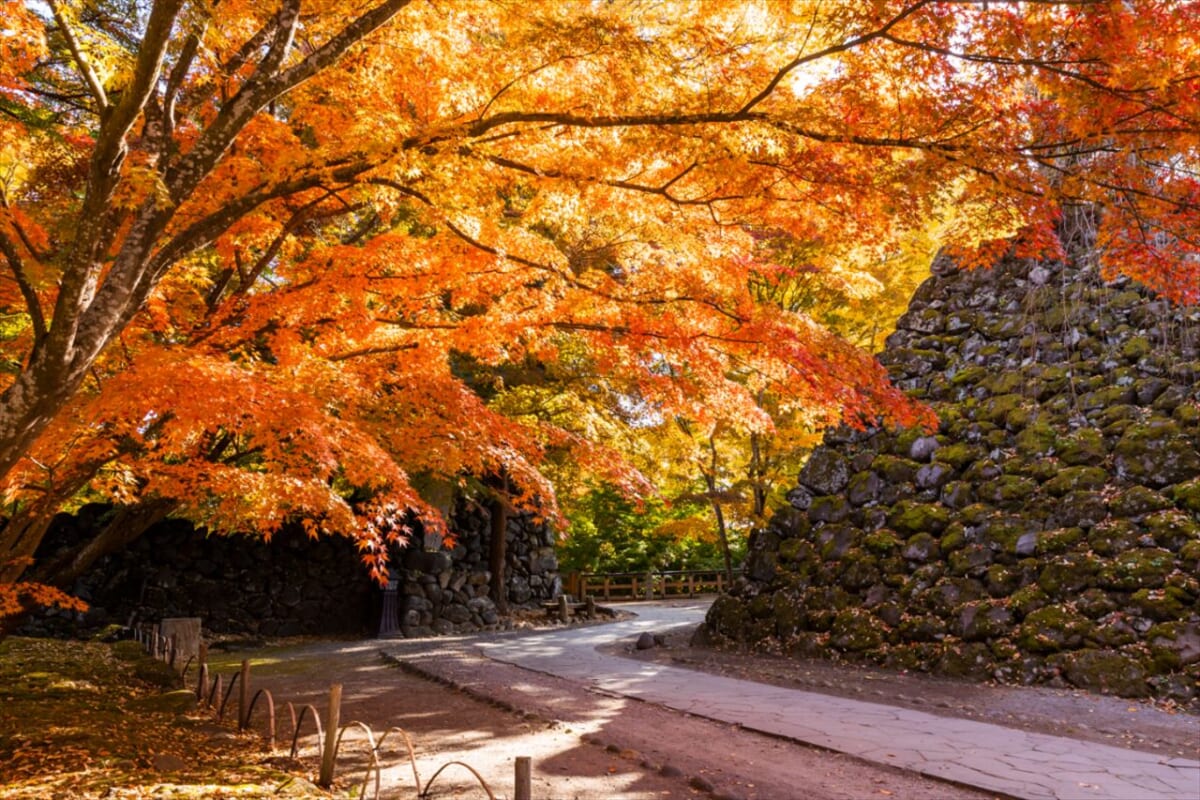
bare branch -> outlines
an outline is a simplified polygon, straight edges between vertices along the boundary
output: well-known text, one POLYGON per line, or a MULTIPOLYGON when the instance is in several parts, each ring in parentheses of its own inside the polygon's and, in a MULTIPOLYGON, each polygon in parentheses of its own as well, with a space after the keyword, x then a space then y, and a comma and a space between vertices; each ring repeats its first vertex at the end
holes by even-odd
POLYGON ((67 44, 78 69, 96 102, 98 111, 103 115, 110 107, 108 99, 102 83, 94 69, 84 54, 76 36, 62 11, 58 0, 47 0, 59 30, 67 44))

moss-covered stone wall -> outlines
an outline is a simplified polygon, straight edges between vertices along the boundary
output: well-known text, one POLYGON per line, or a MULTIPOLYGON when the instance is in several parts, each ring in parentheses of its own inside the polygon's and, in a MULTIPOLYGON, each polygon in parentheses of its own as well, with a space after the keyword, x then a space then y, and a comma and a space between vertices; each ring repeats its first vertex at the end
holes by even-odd
POLYGON ((898 386, 931 404, 941 418, 938 431, 831 430, 802 471, 787 508, 753 538, 743 580, 710 610, 705 629, 716 638, 798 655, 832 655, 939 673, 1010 682, 1066 684, 1115 694, 1195 700, 1200 660, 1200 309, 1175 308, 1127 280, 1104 283, 1096 275, 1051 264, 1007 260, 990 270, 963 272, 939 260, 880 357, 898 386))

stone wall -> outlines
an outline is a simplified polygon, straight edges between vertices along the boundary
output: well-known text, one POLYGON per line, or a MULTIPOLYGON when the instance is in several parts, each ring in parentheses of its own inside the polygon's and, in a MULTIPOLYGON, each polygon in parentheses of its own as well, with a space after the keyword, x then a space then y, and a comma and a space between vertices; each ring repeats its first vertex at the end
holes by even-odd
MULTIPOLYGON (((423 533, 415 533, 413 545, 401 555, 399 621, 401 630, 407 637, 498 628, 504 624, 489 594, 491 575, 489 569, 490 516, 488 508, 472 503, 462 503, 454 515, 456 547, 427 552, 423 545, 423 533)), ((516 608, 530 608, 557 597, 563 591, 554 546, 555 534, 547 525, 536 522, 528 515, 509 517, 506 528, 506 570, 509 605, 516 608)))
POLYGON ((705 629, 717 638, 799 655, 831 655, 953 675, 1021 683, 1067 684, 1124 695, 1195 699, 1200 654, 1200 309, 1178 309, 1126 280, 1103 284, 1095 274, 1008 259, 990 271, 960 272, 943 260, 920 289, 880 358, 900 387, 933 405, 941 420, 937 433, 832 430, 804 468, 784 510, 752 538, 744 581, 712 607, 705 629))
MULTIPOLYGON (((93 606, 82 621, 88 627, 178 616, 199 616, 207 632, 272 636, 372 634, 379 630, 383 591, 368 577, 352 541, 342 538, 309 539, 297 528, 285 528, 268 543, 250 536, 208 536, 185 521, 169 520, 157 525, 123 551, 102 559, 72 590, 93 606)), ((419 525, 412 545, 395 556, 401 631, 409 636, 503 627, 488 593, 491 574, 487 571, 489 524, 487 509, 461 502, 453 519, 458 544, 452 549, 426 553, 419 525)), ((551 530, 525 516, 510 518, 507 529, 508 597, 511 606, 528 608, 561 593, 551 530)), ((43 544, 39 559, 76 543, 101 524, 108 506, 85 506, 76 516, 59 515, 43 544)), ((71 633, 80 621, 76 615, 52 611, 29 622, 25 633, 71 633)))

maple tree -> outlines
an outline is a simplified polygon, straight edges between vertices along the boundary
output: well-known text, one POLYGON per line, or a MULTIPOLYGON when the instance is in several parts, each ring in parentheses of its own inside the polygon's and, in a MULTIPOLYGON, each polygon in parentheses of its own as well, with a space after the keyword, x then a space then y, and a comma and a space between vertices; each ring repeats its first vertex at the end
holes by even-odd
POLYGON ((1065 208, 1102 208, 1096 247, 1106 269, 1124 271, 1187 303, 1200 299, 1198 141, 1200 3, 1190 0, 1013 3, 948 0, 859 0, 837 3, 562 3, 287 0, 265 6, 245 0, 54 0, 45 4, 3 0, 0 85, 0 461, 8 522, 0 534, 0 581, 20 578, 53 510, 85 489, 195 517, 219 530, 245 525, 265 533, 289 515, 322 530, 356 535, 378 575, 407 508, 435 519, 412 486, 412 475, 504 474, 517 506, 552 503, 545 454, 567 447, 581 463, 632 487, 638 480, 590 430, 486 404, 478 381, 577 361, 572 396, 609 392, 608 419, 636 426, 647 414, 768 431, 772 421, 754 399, 766 389, 821 421, 927 423, 928 415, 890 387, 878 364, 800 311, 762 303, 751 285, 802 272, 852 288, 856 263, 884 261, 939 215, 942 245, 982 263, 1021 231, 1030 253, 1063 255, 1051 228, 1065 208), (804 260, 780 264, 773 243, 791 242, 804 260))

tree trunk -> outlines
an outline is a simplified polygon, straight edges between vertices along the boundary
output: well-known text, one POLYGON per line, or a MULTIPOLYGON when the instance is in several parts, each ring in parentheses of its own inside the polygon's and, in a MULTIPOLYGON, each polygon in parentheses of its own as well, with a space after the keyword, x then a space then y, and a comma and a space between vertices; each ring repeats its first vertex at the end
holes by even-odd
POLYGON ((762 445, 759 434, 751 432, 750 436, 751 456, 749 468, 749 476, 753 502, 752 513, 756 519, 763 520, 765 516, 768 490, 766 483, 766 469, 762 453, 762 445))
POLYGON ((733 580, 733 572, 732 561, 726 525, 722 509, 717 492, 716 475, 718 459, 714 434, 709 438, 710 458, 710 468, 702 470, 712 508, 716 517, 718 538, 725 566, 725 574, 728 585, 732 586, 733 580))
POLYGON ((39 504, 38 508, 9 520, 0 531, 0 583, 15 583, 32 563, 33 555, 44 536, 53 518, 55 506, 39 504))
POLYGON ((506 580, 508 506, 500 498, 492 499, 490 511, 490 534, 489 567, 491 574, 491 597, 501 615, 509 614, 506 580))
POLYGON ((75 548, 35 571, 35 580, 66 590, 99 559, 127 546, 179 506, 174 500, 155 499, 128 506, 121 506, 106 526, 81 548, 75 548))

